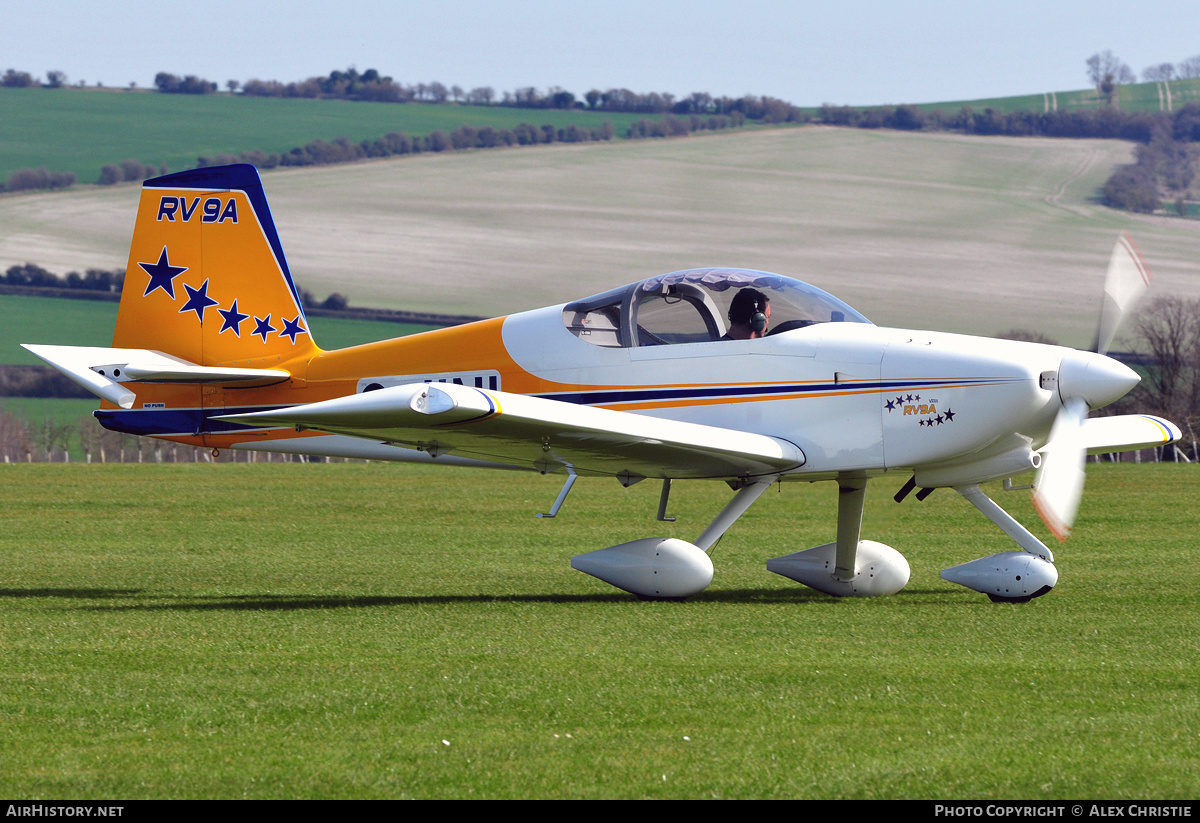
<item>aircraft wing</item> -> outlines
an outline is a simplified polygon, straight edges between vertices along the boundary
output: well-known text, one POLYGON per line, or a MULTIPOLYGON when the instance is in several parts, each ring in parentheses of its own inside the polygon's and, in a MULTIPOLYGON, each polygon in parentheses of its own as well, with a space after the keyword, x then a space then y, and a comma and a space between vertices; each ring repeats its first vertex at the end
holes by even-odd
POLYGON ((1178 441, 1182 436, 1181 430, 1174 424, 1164 419, 1149 415, 1119 415, 1105 417, 1087 418, 1082 425, 1081 436, 1088 454, 1099 454, 1149 448, 1178 441))
POLYGON ((448 454, 552 472, 569 467, 579 474, 617 476, 632 481, 643 477, 690 478, 733 478, 773 474, 799 467, 806 461, 803 453, 796 445, 778 438, 736 430, 668 420, 633 413, 582 406, 566 402, 452 384, 424 383, 398 386, 306 405, 219 417, 252 428, 291 428, 341 434, 417 449, 435 457, 448 454))

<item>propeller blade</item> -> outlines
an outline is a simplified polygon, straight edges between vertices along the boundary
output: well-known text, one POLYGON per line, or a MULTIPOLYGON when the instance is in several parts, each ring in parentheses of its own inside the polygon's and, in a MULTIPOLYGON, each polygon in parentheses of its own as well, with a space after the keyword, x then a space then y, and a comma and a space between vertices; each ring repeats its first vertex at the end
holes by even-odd
POLYGON ((1073 525, 1083 490, 1085 474, 1086 445, 1082 435, 1082 425, 1089 409, 1085 400, 1075 397, 1066 402, 1054 421, 1048 441, 1041 451, 1042 461, 1034 480, 1033 501, 1036 509, 1051 532, 1061 542, 1066 540, 1073 525))
POLYGON ((1111 255, 1105 282, 1104 295, 1093 354, 1078 351, 1063 358, 1059 371, 1059 390, 1063 403, 1041 452, 1042 461, 1034 480, 1033 503, 1048 528, 1061 543, 1068 537, 1075 520, 1085 481, 1086 442, 1082 430, 1090 406, 1098 408, 1124 395, 1139 381, 1136 372, 1102 355, 1106 354, 1122 322, 1130 315, 1149 287, 1150 274, 1144 259, 1130 235, 1123 231, 1111 255))
POLYGON ((1104 289, 1104 296, 1094 350, 1102 355, 1107 352, 1122 322, 1133 310, 1149 287, 1151 276, 1145 261, 1132 238, 1127 232, 1122 232, 1110 258, 1104 289))

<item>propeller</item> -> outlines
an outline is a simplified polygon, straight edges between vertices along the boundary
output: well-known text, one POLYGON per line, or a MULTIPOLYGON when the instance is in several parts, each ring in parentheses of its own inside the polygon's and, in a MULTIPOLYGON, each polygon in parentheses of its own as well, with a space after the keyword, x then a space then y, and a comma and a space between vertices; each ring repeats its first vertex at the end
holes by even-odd
POLYGON ((1076 351, 1065 356, 1058 370, 1058 391, 1063 405, 1052 426, 1034 483, 1033 499, 1036 510, 1058 541, 1065 541, 1073 525, 1083 491, 1086 446, 1081 429, 1090 409, 1099 408, 1123 396, 1141 380, 1134 371, 1105 355, 1122 322, 1131 314, 1149 286, 1150 274, 1144 260, 1129 234, 1122 233, 1111 255, 1104 287, 1104 296, 1093 352, 1076 351))
POLYGON ((1123 231, 1111 255, 1105 282, 1104 294, 1094 351, 1100 354, 1106 354, 1121 323, 1133 310, 1149 288, 1151 276, 1144 259, 1132 238, 1127 232, 1123 231))

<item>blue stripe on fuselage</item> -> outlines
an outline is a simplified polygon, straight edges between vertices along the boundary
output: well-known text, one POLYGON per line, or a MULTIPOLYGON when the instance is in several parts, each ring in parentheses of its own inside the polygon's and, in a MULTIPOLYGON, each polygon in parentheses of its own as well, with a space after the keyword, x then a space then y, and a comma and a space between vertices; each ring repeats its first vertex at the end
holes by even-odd
POLYGON ((541 398, 586 405, 602 405, 641 402, 752 397, 770 400, 772 395, 788 395, 826 393, 833 391, 844 393, 908 391, 913 390, 925 391, 951 386, 974 386, 1013 382, 1014 378, 978 378, 970 379, 860 381, 836 384, 827 382, 813 383, 726 386, 658 387, 639 389, 588 390, 578 392, 548 393, 536 395, 541 398))
MULTIPOLYGON (((537 397, 580 405, 596 406, 640 402, 710 399, 719 400, 746 396, 767 401, 773 397, 825 393, 832 391, 851 393, 876 392, 883 394, 898 391, 925 391, 950 386, 974 386, 1014 382, 1015 378, 978 378, 970 379, 865 381, 839 384, 822 383, 726 386, 656 387, 633 389, 610 389, 533 395, 537 397)), ((264 428, 212 418, 220 416, 282 408, 290 404, 231 408, 147 409, 120 410, 102 409, 92 413, 106 429, 138 435, 151 436, 179 435, 192 436, 254 430, 264 428)), ((494 409, 481 418, 494 413, 494 409)))
POLYGON ((276 407, 258 407, 211 409, 148 409, 118 410, 102 409, 94 411, 93 415, 104 428, 125 433, 147 436, 184 435, 190 436, 250 430, 257 427, 213 419, 214 416, 257 411, 276 407))

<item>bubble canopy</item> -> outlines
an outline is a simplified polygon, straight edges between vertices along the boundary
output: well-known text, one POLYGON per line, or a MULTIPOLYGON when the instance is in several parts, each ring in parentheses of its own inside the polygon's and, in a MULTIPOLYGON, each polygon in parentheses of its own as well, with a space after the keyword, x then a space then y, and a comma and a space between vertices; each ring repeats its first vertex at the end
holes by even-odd
POLYGON ((682 344, 720 340, 726 336, 729 324, 729 307, 736 294, 745 289, 755 289, 767 297, 771 310, 767 336, 793 331, 820 323, 835 322, 871 323, 866 318, 845 303, 820 289, 789 277, 755 270, 724 268, 704 268, 667 273, 568 304, 563 309, 563 323, 579 339, 603 347, 633 347, 682 344))

